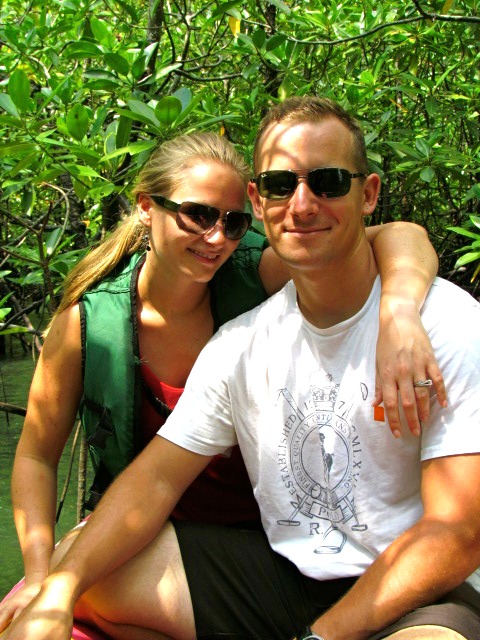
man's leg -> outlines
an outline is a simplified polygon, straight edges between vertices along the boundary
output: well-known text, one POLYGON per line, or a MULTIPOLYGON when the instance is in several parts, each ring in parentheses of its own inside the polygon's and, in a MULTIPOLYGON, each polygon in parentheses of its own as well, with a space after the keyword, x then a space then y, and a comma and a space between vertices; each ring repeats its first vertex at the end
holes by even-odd
POLYGON ((434 625, 422 625, 420 626, 412 627, 398 631, 386 637, 385 640, 465 640, 464 636, 447 628, 434 625))
MULTIPOLYGON (((131 640, 132 636, 139 640, 159 640, 172 637, 181 640, 194 640, 196 636, 193 612, 190 595, 176 536, 171 524, 167 523, 161 533, 142 551, 124 565, 86 592, 79 601, 75 609, 75 618, 88 623, 93 624, 117 640, 131 640)), ((51 563, 55 565, 63 555, 76 537, 77 532, 72 532, 57 548, 51 563)))

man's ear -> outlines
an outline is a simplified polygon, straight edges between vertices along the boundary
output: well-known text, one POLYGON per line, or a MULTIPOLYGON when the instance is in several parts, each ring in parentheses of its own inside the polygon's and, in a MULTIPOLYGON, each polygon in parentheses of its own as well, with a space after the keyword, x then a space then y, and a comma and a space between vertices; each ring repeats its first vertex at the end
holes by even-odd
POLYGON ((258 190, 256 185, 253 181, 249 181, 247 188, 247 192, 252 205, 253 212, 256 219, 263 222, 262 201, 260 195, 258 194, 258 190))
POLYGON ((371 173, 366 177, 363 187, 363 199, 362 215, 364 216, 371 215, 375 209, 379 196, 381 184, 381 180, 379 175, 375 173, 371 173))
POLYGON ((145 227, 150 228, 151 224, 151 210, 153 204, 151 199, 148 195, 144 193, 140 193, 137 197, 137 208, 140 220, 145 227))

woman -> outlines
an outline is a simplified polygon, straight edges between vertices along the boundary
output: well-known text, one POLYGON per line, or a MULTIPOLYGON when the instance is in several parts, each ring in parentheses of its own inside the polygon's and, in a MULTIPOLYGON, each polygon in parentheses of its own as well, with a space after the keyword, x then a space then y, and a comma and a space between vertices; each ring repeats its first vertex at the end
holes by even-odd
MULTIPOLYGON (((225 138, 205 133, 179 137, 160 146, 141 172, 134 191, 137 205, 135 214, 77 266, 67 280, 64 297, 50 327, 31 386, 26 420, 15 458, 12 487, 15 520, 25 564, 26 586, 2 604, 0 611, 0 630, 37 592, 48 571, 48 564, 53 550, 57 463, 73 426, 79 405, 97 471, 94 492, 99 495, 158 429, 178 399, 194 361, 219 324, 253 306, 280 288, 287 280, 285 269, 258 233, 247 231, 251 217, 243 213, 249 169, 225 138)), ((378 236, 375 245, 386 292, 380 325, 384 334, 380 370, 391 370, 384 392, 396 396, 390 410, 391 426, 395 424, 397 386, 401 389, 405 404, 415 404, 412 384, 414 360, 436 381, 439 402, 444 399, 443 382, 411 301, 420 306, 436 267, 436 257, 419 227, 404 224, 400 235, 394 229, 371 229, 370 238, 378 236), (429 269, 416 265, 411 274, 400 267, 410 255, 428 256, 429 269), (398 353, 398 373, 391 366, 398 353), (402 254, 397 262, 391 253, 402 254), (405 304, 396 304, 404 294, 405 304), (398 314, 392 322, 393 308, 398 314)), ((174 517, 230 524, 257 522, 257 508, 238 451, 229 459, 219 458, 191 488, 177 506, 174 517)), ((419 411, 425 413, 426 405, 419 396, 419 411)), ((416 411, 409 426, 418 425, 416 411)))

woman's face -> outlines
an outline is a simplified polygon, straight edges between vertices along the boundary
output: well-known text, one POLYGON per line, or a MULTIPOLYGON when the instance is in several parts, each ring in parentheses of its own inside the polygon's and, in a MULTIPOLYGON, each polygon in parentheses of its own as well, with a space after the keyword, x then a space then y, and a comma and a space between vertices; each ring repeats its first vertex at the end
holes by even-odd
MULTIPOLYGON (((196 235, 178 228, 175 220, 176 214, 158 205, 146 194, 141 194, 138 200, 141 220, 149 230, 151 250, 146 257, 149 262, 155 261, 162 270, 163 277, 172 271, 180 273, 197 282, 208 282, 219 268, 235 250, 239 241, 228 240, 224 234, 223 225, 219 224, 204 235, 196 235)), ((170 193, 156 194, 162 195, 177 203, 188 201, 213 206, 222 210, 222 216, 226 210, 244 211, 245 202, 245 185, 233 169, 218 162, 204 161, 186 170, 181 184, 170 193)))

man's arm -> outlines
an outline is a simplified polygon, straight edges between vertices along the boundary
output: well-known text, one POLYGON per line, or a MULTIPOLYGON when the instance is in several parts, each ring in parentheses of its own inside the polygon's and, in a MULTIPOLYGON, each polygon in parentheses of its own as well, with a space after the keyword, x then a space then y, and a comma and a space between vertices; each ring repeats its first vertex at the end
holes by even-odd
POLYGON ((74 543, 57 567, 46 579, 39 594, 5 633, 5 640, 69 640, 72 625, 74 605, 84 591, 130 559, 148 544, 160 530, 183 492, 193 480, 207 465, 212 458, 190 452, 157 436, 110 487, 74 543))
POLYGON ((480 534, 480 493, 478 489, 480 481, 480 454, 445 457, 427 461, 422 464, 422 496, 424 514, 419 521, 391 544, 378 558, 345 596, 312 626, 313 631, 328 640, 363 640, 417 607, 431 603, 464 581, 480 564, 480 546, 478 542, 480 534))

